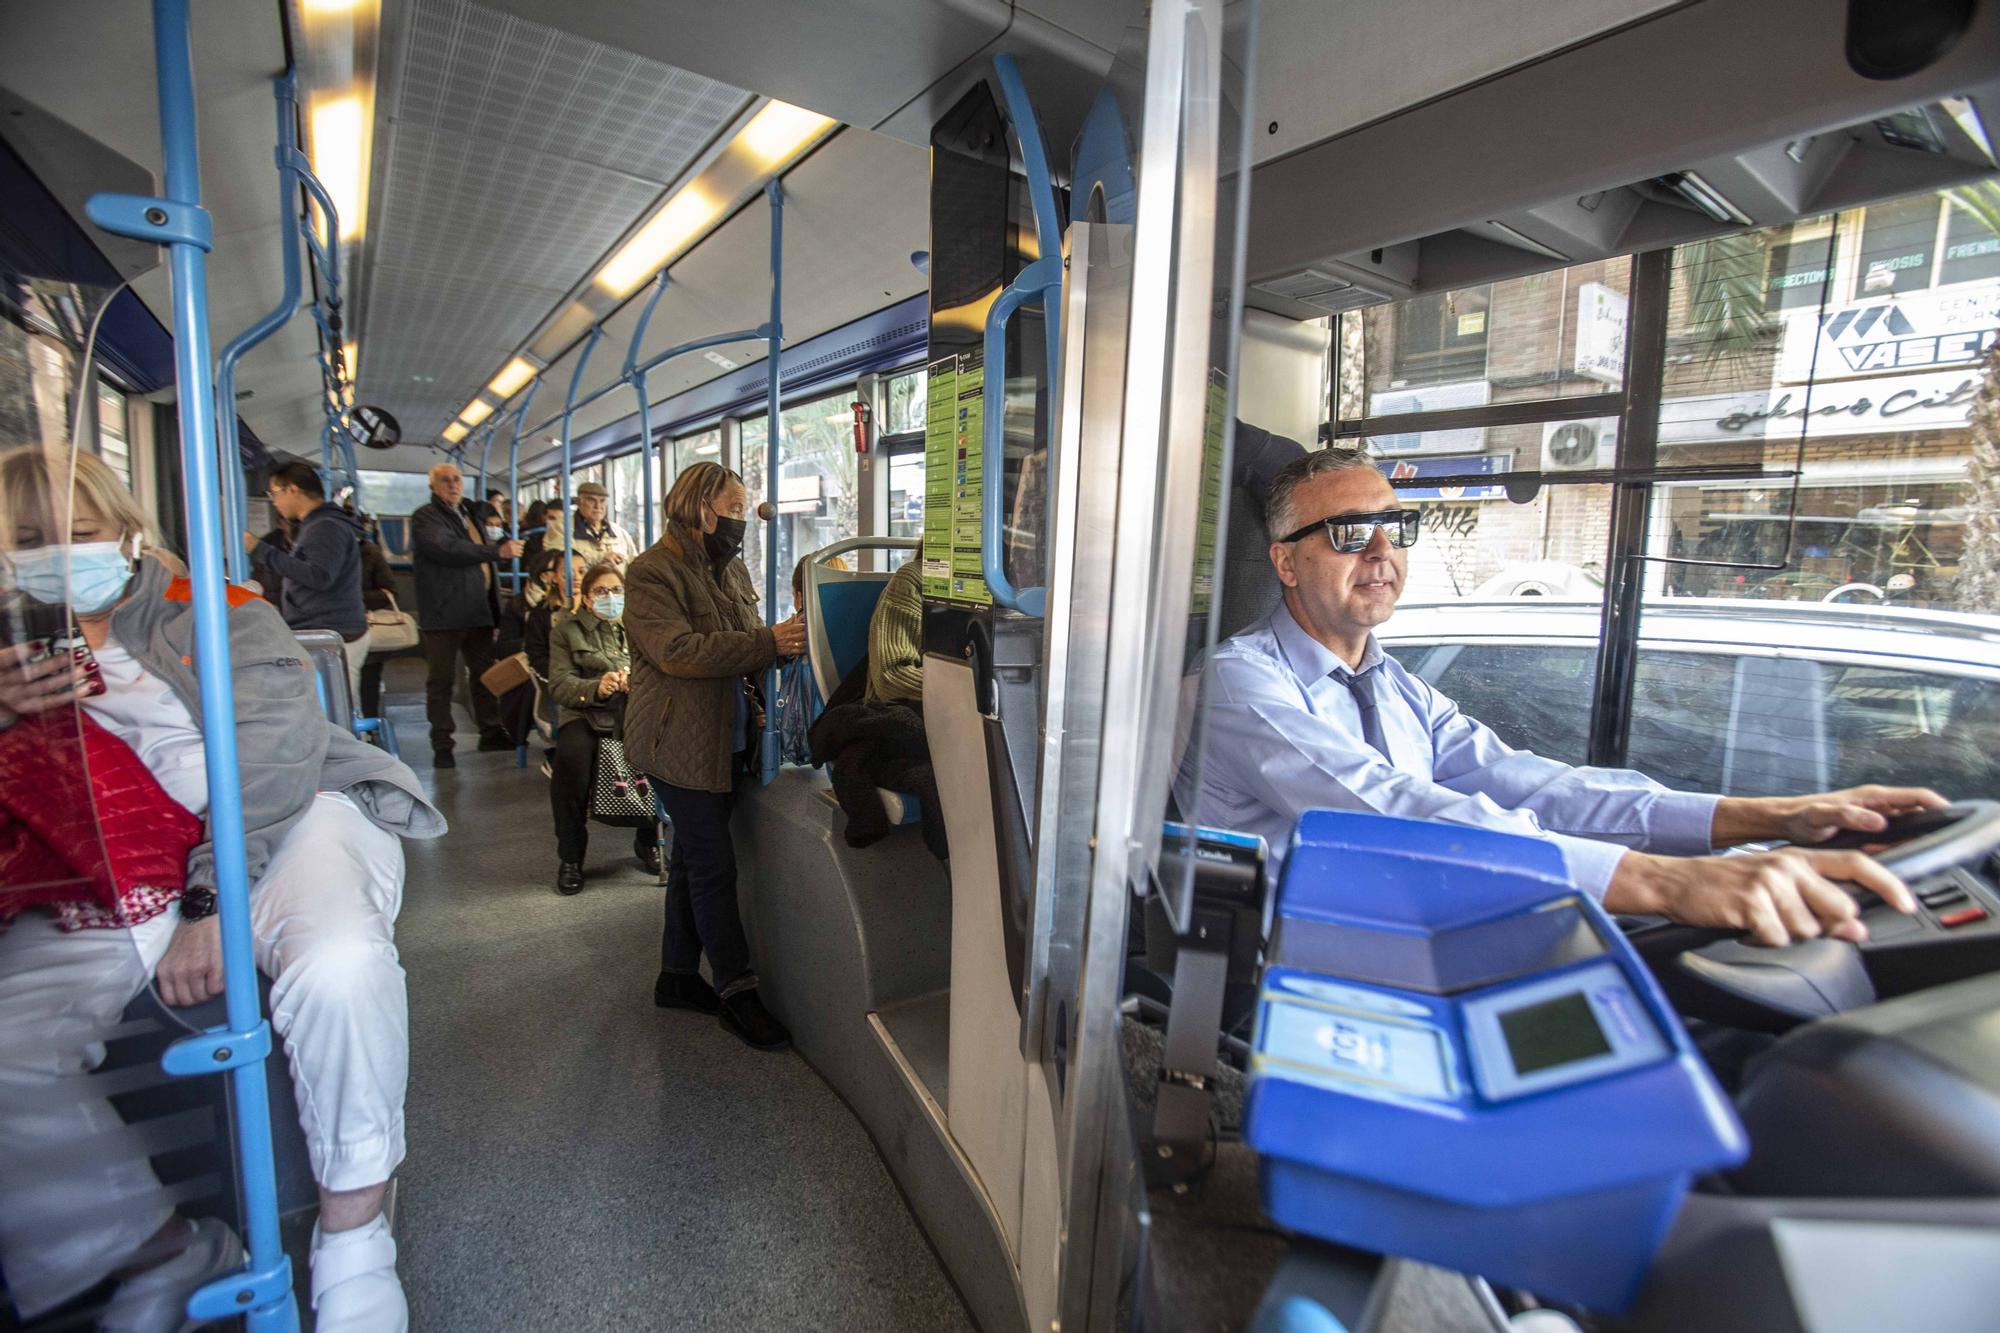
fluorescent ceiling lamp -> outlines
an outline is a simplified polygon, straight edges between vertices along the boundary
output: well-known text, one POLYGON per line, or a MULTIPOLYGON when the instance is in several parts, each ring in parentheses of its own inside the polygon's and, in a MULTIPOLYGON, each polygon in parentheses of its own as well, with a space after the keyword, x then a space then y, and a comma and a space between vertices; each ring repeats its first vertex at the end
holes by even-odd
POLYGON ((459 416, 458 420, 468 428, 476 427, 494 412, 494 406, 482 397, 475 398, 459 416))
POLYGON ((627 241, 596 276, 597 284, 621 299, 633 291, 686 248, 718 215, 721 205, 693 182, 679 190, 654 217, 627 241))
POLYGON ((458 422, 454 421, 442 431, 442 437, 446 442, 455 444, 463 440, 468 433, 470 428, 458 422))
POLYGON ((346 374, 346 382, 350 384, 354 383, 357 377, 358 363, 358 342, 346 342, 343 348, 343 363, 346 374))
POLYGON ((363 6, 365 0, 302 0, 301 7, 305 14, 315 17, 336 15, 349 13, 363 6))
POLYGON ((753 157, 767 170, 784 165, 834 125, 833 119, 775 99, 757 113, 737 136, 736 144, 753 157))
POLYGON ((358 93, 315 101, 311 114, 311 160, 313 169, 331 197, 338 213, 341 242, 358 240, 363 231, 366 188, 363 164, 367 125, 363 98, 358 93))
POLYGON ((523 358, 516 355, 487 386, 488 391, 504 402, 522 387, 535 377, 538 372, 534 366, 523 358))

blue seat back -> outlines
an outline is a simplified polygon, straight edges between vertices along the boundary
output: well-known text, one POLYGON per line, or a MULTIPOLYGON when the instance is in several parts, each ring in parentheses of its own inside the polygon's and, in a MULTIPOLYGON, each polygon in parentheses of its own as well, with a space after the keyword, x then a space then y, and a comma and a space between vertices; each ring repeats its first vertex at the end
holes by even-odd
POLYGON ((919 543, 909 538, 871 537, 842 540, 810 554, 807 559, 804 587, 811 669, 818 696, 813 708, 814 716, 868 651, 868 630, 874 609, 891 574, 888 570, 860 571, 834 567, 830 561, 864 549, 913 550, 919 543))

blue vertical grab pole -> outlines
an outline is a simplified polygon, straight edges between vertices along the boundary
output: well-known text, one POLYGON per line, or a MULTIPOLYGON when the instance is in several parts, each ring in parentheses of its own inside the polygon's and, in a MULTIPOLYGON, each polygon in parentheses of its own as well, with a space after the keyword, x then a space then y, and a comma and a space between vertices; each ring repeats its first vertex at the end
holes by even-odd
POLYGON ((249 1258, 247 1269, 216 1280, 193 1293, 186 1309, 194 1321, 242 1316, 251 1333, 295 1333, 299 1325, 289 1262, 280 1244, 264 1059, 271 1048, 271 1030, 261 1014, 249 919, 247 869, 225 586, 221 557, 216 402, 212 389, 205 261, 213 230, 201 196, 188 0, 152 0, 165 197, 97 195, 86 206, 91 219, 111 232, 168 246, 176 340, 174 346, 193 598, 194 644, 207 772, 208 811, 225 976, 226 1024, 174 1043, 162 1061, 170 1074, 229 1071, 234 1093, 234 1125, 249 1258))
MULTIPOLYGON (((770 205, 770 254, 771 294, 767 339, 766 498, 770 513, 765 530, 765 602, 770 623, 777 623, 778 556, 777 543, 777 517, 780 423, 782 322, 783 220, 784 195, 780 180, 772 179, 765 188, 770 205)), ((760 774, 765 785, 774 780, 780 768, 780 740, 777 728, 778 668, 775 658, 765 675, 765 724, 760 740, 760 774)))
POLYGON ((650 406, 647 387, 648 370, 639 365, 638 358, 654 310, 670 284, 669 272, 664 269, 658 275, 655 289, 642 311, 630 343, 622 375, 633 387, 637 400, 642 462, 642 526, 644 547, 650 548, 655 539, 655 495, 653 439, 650 421, 650 406))
POLYGON ((283 291, 277 306, 224 347, 215 374, 216 415, 221 473, 231 482, 222 488, 225 567, 232 581, 241 582, 249 573, 241 536, 247 524, 245 491, 240 484, 241 460, 239 424, 234 404, 236 368, 242 356, 288 323, 301 300, 302 278, 298 238, 293 234, 299 193, 296 166, 296 85, 290 72, 273 80, 276 121, 275 158, 279 188, 279 212, 283 291))
POLYGON ((566 599, 574 599, 574 544, 575 524, 571 480, 572 436, 572 419, 579 387, 592 353, 602 335, 602 326, 594 324, 579 358, 566 393, 560 440, 560 486, 563 503, 564 545, 564 586, 566 599))
MULTIPOLYGON (((520 504, 518 466, 520 437, 525 419, 541 381, 539 375, 529 383, 520 405, 514 414, 509 446, 510 512, 509 528, 511 540, 520 540, 519 513, 520 504)), ((511 559, 510 583, 514 592, 520 594, 523 589, 521 558, 517 555, 511 559)))

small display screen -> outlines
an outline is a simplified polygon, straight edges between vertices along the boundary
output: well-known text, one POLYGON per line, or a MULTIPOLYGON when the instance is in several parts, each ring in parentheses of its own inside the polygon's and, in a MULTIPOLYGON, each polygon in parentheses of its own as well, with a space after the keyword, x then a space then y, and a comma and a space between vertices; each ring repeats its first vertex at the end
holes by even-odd
POLYGON ((1611 1048, 1583 992, 1574 992, 1497 1015, 1517 1075, 1524 1077, 1540 1071, 1611 1053, 1611 1048))

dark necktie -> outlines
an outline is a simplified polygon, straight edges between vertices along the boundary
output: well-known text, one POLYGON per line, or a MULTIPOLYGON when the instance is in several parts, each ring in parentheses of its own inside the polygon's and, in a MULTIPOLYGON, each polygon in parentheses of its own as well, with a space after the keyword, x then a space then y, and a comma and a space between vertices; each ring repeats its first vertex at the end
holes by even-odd
POLYGON ((1353 696, 1360 716, 1363 737, 1374 749, 1393 762, 1382 730, 1377 695, 1379 664, 1362 672, 1338 673, 1353 696))

